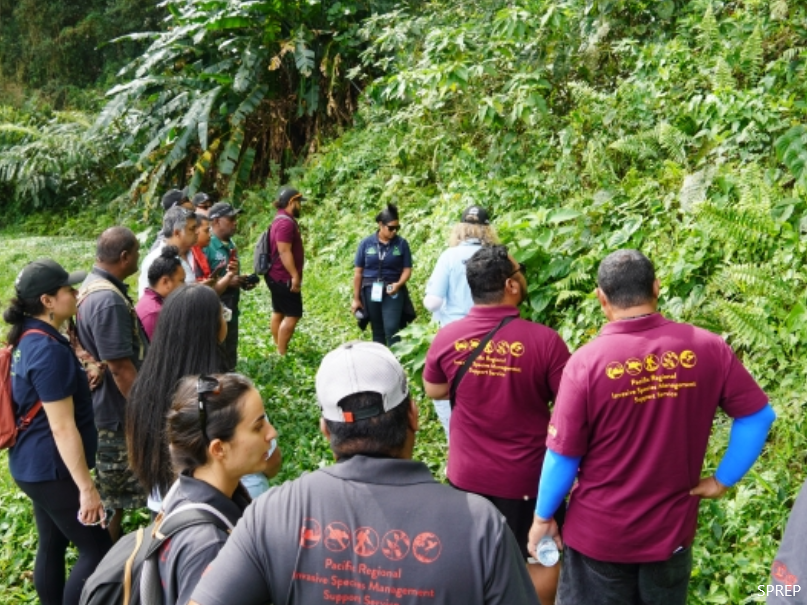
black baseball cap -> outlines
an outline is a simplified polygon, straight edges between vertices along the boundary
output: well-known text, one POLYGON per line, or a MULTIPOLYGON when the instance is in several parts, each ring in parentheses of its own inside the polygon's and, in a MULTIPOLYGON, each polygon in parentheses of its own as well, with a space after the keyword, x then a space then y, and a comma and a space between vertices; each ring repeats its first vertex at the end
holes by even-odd
POLYGON ((208 217, 211 221, 214 219, 224 217, 231 217, 241 213, 243 210, 233 208, 230 204, 223 202, 218 202, 209 209, 208 217))
POLYGON ((296 199, 300 201, 306 201, 306 198, 301 195, 299 191, 290 187, 286 187, 281 189, 278 195, 278 201, 282 209, 289 204, 292 200, 296 199))
POLYGON ((84 281, 87 275, 87 271, 77 271, 70 274, 55 261, 51 259, 41 259, 30 263, 24 267, 15 280, 15 287, 18 297, 25 299, 35 298, 64 286, 78 284, 84 281))
POLYGON ((192 203, 194 207, 198 207, 202 204, 208 203, 210 200, 210 196, 204 192, 196 193, 192 199, 192 203))
POLYGON ((181 204, 186 197, 186 193, 185 190, 172 189, 164 194, 161 201, 164 211, 168 210, 172 207, 181 204))
POLYGON ((476 205, 472 205, 465 209, 461 217, 461 222, 465 223, 487 225, 489 224, 489 219, 488 212, 483 208, 476 205))

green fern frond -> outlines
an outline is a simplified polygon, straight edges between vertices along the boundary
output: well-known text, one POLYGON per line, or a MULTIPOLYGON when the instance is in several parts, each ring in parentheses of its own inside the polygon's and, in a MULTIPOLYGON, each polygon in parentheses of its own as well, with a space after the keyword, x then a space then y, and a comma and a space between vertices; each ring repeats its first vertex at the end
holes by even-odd
POLYGON ((786 281, 779 276, 771 274, 770 266, 744 263, 726 266, 720 269, 710 280, 709 286, 724 296, 763 297, 778 305, 791 304, 795 285, 790 280, 786 281))
POLYGON ((689 137, 678 129, 665 122, 660 122, 656 128, 656 132, 657 140, 661 148, 665 150, 669 158, 682 165, 686 164, 686 146, 689 141, 689 137))
POLYGON ((746 41, 741 51, 740 58, 742 69, 746 76, 748 82, 754 84, 760 76, 762 68, 763 60, 762 35, 759 26, 756 26, 746 41))
POLYGON ((699 26, 699 33, 698 38, 705 53, 710 53, 717 43, 720 34, 716 20, 713 11, 711 2, 707 7, 699 26))
POLYGON ((626 136, 611 143, 608 147, 633 160, 658 159, 659 150, 657 136, 655 130, 651 130, 640 133, 626 136))
POLYGON ((712 84, 714 89, 733 90, 736 88, 736 83, 734 79, 732 69, 724 57, 721 56, 716 59, 712 77, 712 84))
POLYGON ((695 214, 700 228, 718 241, 731 245, 741 241, 747 244, 758 243, 772 243, 777 232, 777 226, 769 214, 753 208, 743 208, 719 206, 707 201, 694 206, 695 214))
POLYGON ((721 300, 715 303, 715 311, 726 327, 734 344, 747 348, 778 348, 778 342, 774 333, 768 324, 766 312, 761 308, 748 304, 744 304, 731 301, 721 300))

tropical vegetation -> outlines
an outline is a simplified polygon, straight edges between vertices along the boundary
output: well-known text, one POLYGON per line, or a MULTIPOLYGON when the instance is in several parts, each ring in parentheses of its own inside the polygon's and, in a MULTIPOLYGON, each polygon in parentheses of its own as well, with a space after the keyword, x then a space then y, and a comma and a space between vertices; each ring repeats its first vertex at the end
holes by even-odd
MULTIPOLYGON (((760 463, 722 502, 703 502, 690 595, 691 603, 750 603, 768 575, 792 500, 805 477, 804 375, 807 364, 805 233, 807 226, 807 7, 791 0, 560 0, 395 2, 167 0, 159 6, 167 17, 159 27, 116 30, 133 49, 102 103, 76 108, 19 104, 0 113, 0 203, 15 210, 21 231, 88 235, 113 222, 123 222, 142 232, 155 223, 157 197, 170 185, 210 191, 248 209, 241 242, 252 242, 264 224, 278 185, 291 181, 307 194, 303 232, 311 259, 304 294, 313 304, 297 352, 282 365, 267 344, 264 302, 248 308, 242 366, 283 402, 295 465, 286 476, 323 463, 327 457, 313 426, 310 406, 312 369, 329 345, 357 334, 349 318, 351 250, 373 227, 372 216, 387 201, 400 205, 405 233, 415 252, 414 290, 417 298, 459 212, 472 202, 491 208, 499 234, 528 269, 530 296, 521 313, 556 328, 573 349, 594 337, 603 321, 592 293, 597 263, 618 247, 638 247, 655 260, 662 284, 661 307, 668 316, 700 325, 724 336, 769 394, 779 417, 760 463)), ((435 327, 421 308, 421 319, 409 328, 398 350, 416 381, 435 327)), ((0 517, 5 544, 31 544, 31 531, 18 512, 0 517)), ((438 475, 445 458, 438 430, 430 424, 420 452, 438 475)), ((718 418, 705 472, 718 462, 727 441, 727 420, 718 418)), ((25 560, 7 577, 0 556, 0 572, 18 591, 25 560)), ((18 268, 25 255, 0 264, 18 268)))

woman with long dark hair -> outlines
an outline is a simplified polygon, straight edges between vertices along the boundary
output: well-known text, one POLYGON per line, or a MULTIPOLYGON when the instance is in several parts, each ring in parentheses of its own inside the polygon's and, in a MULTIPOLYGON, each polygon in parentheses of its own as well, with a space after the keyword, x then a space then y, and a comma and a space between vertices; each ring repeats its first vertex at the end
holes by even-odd
POLYGON ((211 374, 226 371, 221 346, 226 334, 227 326, 218 295, 208 286, 194 284, 180 287, 167 296, 157 322, 149 351, 133 385, 126 409, 126 434, 129 462, 136 477, 150 493, 149 508, 156 513, 160 511, 160 494, 166 494, 176 477, 171 463, 165 431, 165 418, 170 408, 174 390, 182 377, 193 374, 211 374))
MULTIPOLYGON (((164 501, 164 515, 196 503, 206 505, 225 517, 229 525, 234 526, 251 500, 240 480, 243 475, 261 472, 272 476, 280 470, 281 456, 277 444, 277 433, 267 418, 260 394, 246 377, 236 374, 189 376, 179 384, 166 423, 166 432, 175 472, 179 477, 164 501)), ((185 604, 209 563, 215 558, 227 539, 228 533, 210 522, 190 527, 177 533, 162 548, 159 558, 159 569, 165 604, 185 604)))
POLYGON ((76 311, 76 291, 73 286, 86 278, 86 272, 67 273, 56 261, 46 259, 29 263, 18 276, 15 285, 16 294, 3 314, 3 319, 11 326, 6 341, 14 347, 12 362, 12 396, 17 417, 29 421, 26 428, 20 431, 9 453, 10 472, 18 486, 33 501, 34 515, 39 539, 34 570, 34 584, 42 605, 74 605, 78 603, 83 585, 111 546, 110 534, 103 527, 107 521, 103 505, 90 473, 95 464, 97 440, 91 395, 86 373, 59 329, 76 311), (67 580, 65 576, 65 555, 70 542, 77 546, 78 558, 67 580))
POLYGON ((361 241, 354 259, 353 299, 350 311, 355 314, 360 308, 368 316, 372 331, 373 341, 389 346, 398 340, 397 333, 402 327, 405 306, 412 305, 405 285, 412 273, 412 257, 408 242, 398 234, 401 226, 397 206, 389 204, 375 217, 378 227, 377 231, 361 241))

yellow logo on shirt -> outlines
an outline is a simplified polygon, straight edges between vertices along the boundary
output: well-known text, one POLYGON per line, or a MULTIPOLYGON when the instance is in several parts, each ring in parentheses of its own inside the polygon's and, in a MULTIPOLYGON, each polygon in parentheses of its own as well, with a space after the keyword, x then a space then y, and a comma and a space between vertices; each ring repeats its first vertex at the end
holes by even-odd
POLYGON ((697 365, 697 355, 691 350, 686 349, 678 353, 671 351, 667 351, 660 358, 654 354, 648 354, 642 359, 632 357, 623 362, 613 361, 606 365, 605 373, 608 378, 614 380, 619 379, 626 373, 632 376, 637 376, 645 372, 654 373, 661 368, 665 370, 674 370, 679 367, 690 369, 697 365))

